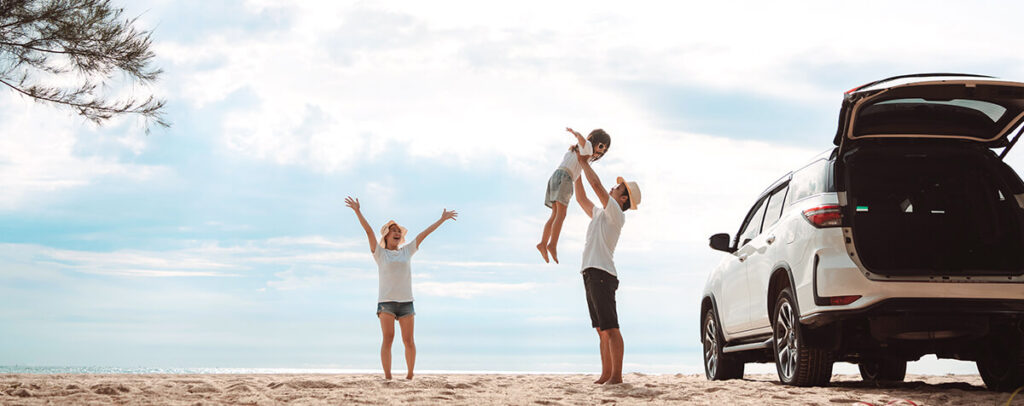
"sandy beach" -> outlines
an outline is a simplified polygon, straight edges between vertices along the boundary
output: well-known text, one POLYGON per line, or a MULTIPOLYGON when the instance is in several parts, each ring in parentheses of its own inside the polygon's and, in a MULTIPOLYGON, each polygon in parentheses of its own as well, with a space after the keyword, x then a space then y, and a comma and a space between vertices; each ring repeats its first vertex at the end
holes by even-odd
MULTIPOLYGON (((422 375, 411 381, 400 380, 386 381, 374 374, 342 374, 142 375, 44 375, 22 374, 0 375, 0 404, 13 405, 58 404, 165 404, 169 405, 230 404, 262 405, 267 404, 507 404, 528 405, 663 404, 796 405, 846 404, 901 405, 1005 405, 1010 394, 986 391, 979 376, 965 375, 932 376, 908 375, 906 382, 878 385, 863 383, 857 375, 835 375, 829 388, 801 388, 781 386, 774 375, 749 375, 743 380, 708 382, 701 374, 649 375, 633 373, 626 375, 624 384, 605 386, 592 385, 593 375, 422 375)), ((1012 404, 1024 405, 1024 398, 1015 398, 1012 404)))

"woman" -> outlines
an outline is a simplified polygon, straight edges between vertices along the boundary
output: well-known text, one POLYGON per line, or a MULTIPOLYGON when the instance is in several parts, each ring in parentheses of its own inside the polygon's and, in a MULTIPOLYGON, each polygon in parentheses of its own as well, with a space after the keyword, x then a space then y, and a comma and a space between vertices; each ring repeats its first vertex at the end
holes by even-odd
POLYGON ((378 266, 379 278, 379 290, 377 312, 381 327, 383 338, 381 350, 381 361, 386 379, 391 380, 391 348, 395 333, 394 322, 398 321, 401 331, 408 371, 406 379, 412 380, 416 353, 413 337, 414 319, 413 297, 411 287, 411 257, 425 238, 434 231, 445 221, 449 219, 456 220, 457 212, 444 209, 441 218, 417 235, 414 241, 403 246, 407 230, 392 220, 385 224, 381 231, 381 241, 377 241, 373 232, 360 210, 360 202, 348 196, 345 200, 346 206, 353 209, 366 233, 371 251, 378 266))

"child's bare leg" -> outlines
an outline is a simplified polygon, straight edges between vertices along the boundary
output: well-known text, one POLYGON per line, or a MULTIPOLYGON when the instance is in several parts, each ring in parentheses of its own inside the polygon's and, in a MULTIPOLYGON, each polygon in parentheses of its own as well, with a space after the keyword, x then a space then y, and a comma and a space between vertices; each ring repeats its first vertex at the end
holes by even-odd
POLYGON ((554 215, 554 220, 551 226, 550 240, 547 246, 547 250, 550 254, 553 260, 557 263, 559 262, 557 256, 557 244, 559 239, 560 231, 566 215, 567 207, 559 202, 555 202, 553 207, 554 215))
POLYGON ((392 379, 391 368, 391 349, 395 333, 395 329, 394 325, 395 319, 394 315, 382 312, 378 315, 380 322, 383 339, 380 353, 382 366, 384 370, 385 379, 390 380, 392 379))
POLYGON ((552 211, 549 219, 544 226, 544 230, 542 235, 542 239, 540 243, 536 247, 540 252, 546 263, 550 262, 549 261, 547 249, 547 246, 551 232, 551 228, 556 216, 556 208, 558 204, 557 201, 552 207, 552 211))

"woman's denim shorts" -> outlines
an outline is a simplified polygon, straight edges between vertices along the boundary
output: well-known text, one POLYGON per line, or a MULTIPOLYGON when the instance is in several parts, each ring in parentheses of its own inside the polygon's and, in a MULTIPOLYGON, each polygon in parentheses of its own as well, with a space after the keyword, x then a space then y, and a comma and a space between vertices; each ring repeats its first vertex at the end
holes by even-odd
POLYGON ((377 304, 377 315, 379 316, 381 312, 393 315, 397 319, 402 318, 406 316, 410 316, 415 314, 413 302, 381 302, 377 304))

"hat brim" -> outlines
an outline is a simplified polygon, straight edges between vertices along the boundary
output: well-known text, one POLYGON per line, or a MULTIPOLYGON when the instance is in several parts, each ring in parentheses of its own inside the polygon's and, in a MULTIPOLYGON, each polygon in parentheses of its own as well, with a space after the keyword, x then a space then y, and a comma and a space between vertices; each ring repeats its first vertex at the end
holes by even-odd
POLYGON ((390 225, 397 225, 401 232, 401 237, 398 246, 403 245, 406 241, 406 236, 408 231, 406 228, 399 225, 393 220, 389 220, 381 229, 381 237, 378 243, 381 247, 386 247, 385 240, 390 231, 390 225))
POLYGON ((637 210, 637 206, 639 205, 639 202, 634 202, 633 196, 635 196, 636 192, 629 182, 626 182, 624 178, 620 176, 616 180, 617 184, 624 184, 627 190, 627 194, 630 198, 630 210, 637 210))

